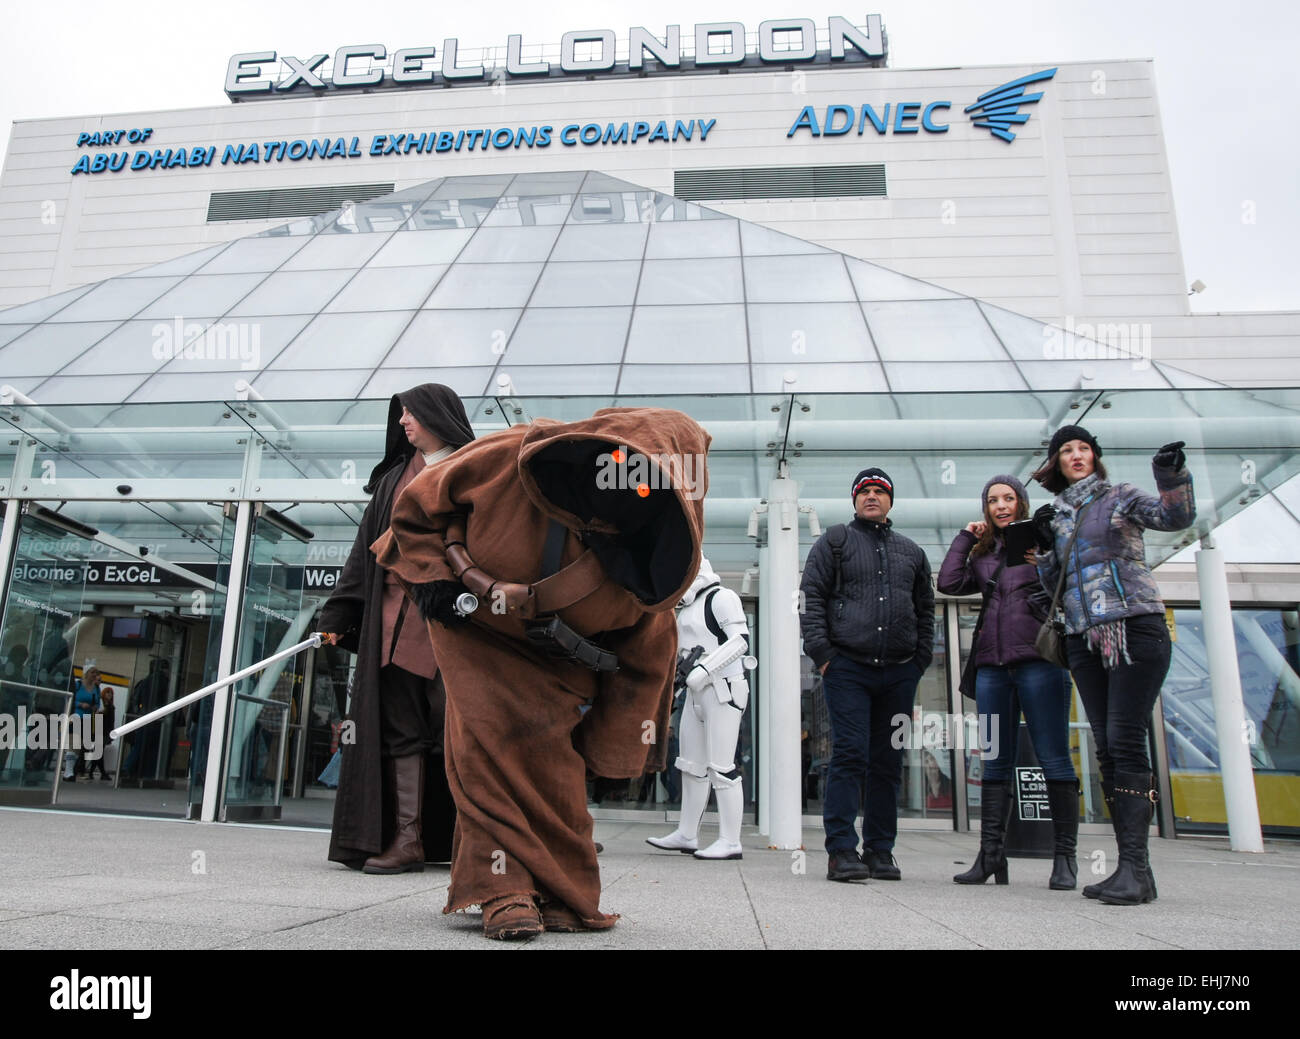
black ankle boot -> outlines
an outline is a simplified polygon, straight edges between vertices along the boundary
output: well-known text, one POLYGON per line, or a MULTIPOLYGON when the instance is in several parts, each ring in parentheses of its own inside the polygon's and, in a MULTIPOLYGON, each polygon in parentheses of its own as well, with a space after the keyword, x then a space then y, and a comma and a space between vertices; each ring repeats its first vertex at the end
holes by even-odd
POLYGON ((1148 873, 1148 844, 1149 826, 1155 793, 1151 788, 1150 775, 1115 775, 1115 815, 1119 856, 1119 865, 1115 875, 1101 890, 1098 900, 1107 905, 1137 905, 1152 901, 1155 897, 1153 884, 1148 873))
POLYGON ((1048 797, 1054 832, 1054 856, 1052 872, 1049 881, 1049 888, 1053 890, 1073 890, 1077 883, 1078 786, 1076 780, 1047 780, 1048 797))
POLYGON ((981 837, 980 850, 974 863, 967 872, 953 876, 954 882, 960 884, 983 884, 989 876, 994 876, 996 885, 1005 885, 1009 882, 1004 840, 1011 803, 1010 786, 1006 781, 990 781, 983 784, 981 810, 981 837))

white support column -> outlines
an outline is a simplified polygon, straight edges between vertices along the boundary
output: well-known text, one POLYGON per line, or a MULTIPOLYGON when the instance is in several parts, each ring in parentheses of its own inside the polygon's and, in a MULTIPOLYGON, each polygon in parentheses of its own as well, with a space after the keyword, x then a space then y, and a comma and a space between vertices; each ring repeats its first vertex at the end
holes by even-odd
MULTIPOLYGON (((231 555, 231 564, 225 599, 220 651, 216 681, 228 677, 234 670, 247 569, 253 506, 250 500, 238 501, 231 555)), ((224 686, 213 694, 212 722, 209 740, 200 819, 204 822, 216 822, 225 774, 225 746, 232 694, 231 686, 224 686)))
POLYGON ((802 847, 800 768, 800 751, 799 614, 797 608, 799 562, 798 557, 799 520, 797 486, 789 477, 786 463, 781 462, 768 494, 769 599, 764 605, 766 641, 769 645, 769 697, 770 825, 769 845, 779 849, 796 849, 802 847))
POLYGON ((1231 849, 1235 851, 1260 852, 1264 851, 1249 746, 1250 735, 1244 712, 1228 586, 1222 553, 1208 535, 1203 538, 1196 559, 1204 639, 1208 660, 1221 774, 1231 849))
POLYGON ((771 581, 771 557, 769 547, 765 544, 759 548, 759 615, 761 619, 759 627, 758 665, 758 829, 762 835, 771 835, 771 774, 770 761, 771 739, 771 706, 774 688, 771 676, 771 647, 777 621, 771 609, 772 598, 771 581))

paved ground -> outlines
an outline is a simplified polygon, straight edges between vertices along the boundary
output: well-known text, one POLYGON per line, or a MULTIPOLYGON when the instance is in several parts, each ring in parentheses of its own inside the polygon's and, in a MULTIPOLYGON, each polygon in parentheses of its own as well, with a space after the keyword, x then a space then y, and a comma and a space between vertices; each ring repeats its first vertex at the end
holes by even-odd
MULTIPOLYGON (((976 840, 965 835, 904 832, 895 853, 905 875, 901 883, 829 884, 818 831, 805 832, 806 854, 767 850, 762 837, 747 829, 744 861, 709 863, 649 848, 643 839, 665 830, 664 824, 598 822, 604 885, 603 909, 623 916, 608 932, 545 935, 528 943, 486 943, 477 911, 443 917, 447 867, 393 877, 369 877, 326 862, 326 832, 0 808, 0 947, 14 949, 382 949, 711 948, 1293 949, 1300 941, 1300 844, 1267 841, 1265 855, 1233 854, 1223 840, 1152 841, 1160 900, 1142 908, 1109 907, 1045 887, 1049 864, 1043 860, 1012 860, 1010 886, 958 887, 949 878, 970 862, 976 840)), ((1101 851, 1113 862, 1114 840, 1082 837, 1081 854, 1101 851)))

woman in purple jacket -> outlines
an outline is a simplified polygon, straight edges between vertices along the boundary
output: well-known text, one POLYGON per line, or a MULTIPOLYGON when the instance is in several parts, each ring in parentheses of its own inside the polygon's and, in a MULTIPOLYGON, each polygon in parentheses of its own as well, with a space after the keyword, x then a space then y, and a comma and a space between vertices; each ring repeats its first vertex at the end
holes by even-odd
POLYGON ((982 884, 991 874, 999 885, 1008 883, 1004 839, 1013 798, 1011 782, 1018 740, 1019 714, 1023 711, 1033 746, 1044 772, 1055 835, 1054 858, 1049 887, 1055 890, 1073 890, 1077 881, 1078 781, 1069 755, 1068 726, 1070 687, 1068 672, 1043 659, 1033 645, 1049 604, 1036 570, 1023 559, 1007 559, 1002 533, 1011 522, 1028 518, 1028 498, 1022 482, 1009 474, 989 479, 982 494, 983 520, 971 523, 957 535, 940 569, 937 588, 948 595, 965 595, 988 592, 978 643, 971 648, 977 670, 976 696, 981 732, 988 732, 994 741, 985 756, 982 787, 980 851, 971 869, 952 878, 959 884, 982 884))

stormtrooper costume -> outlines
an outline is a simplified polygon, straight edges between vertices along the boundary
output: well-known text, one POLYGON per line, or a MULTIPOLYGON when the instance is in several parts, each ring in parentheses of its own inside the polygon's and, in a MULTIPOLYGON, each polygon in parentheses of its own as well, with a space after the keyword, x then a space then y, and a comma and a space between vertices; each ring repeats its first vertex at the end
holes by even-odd
POLYGON ((678 828, 664 837, 646 839, 654 847, 694 854, 699 859, 742 859, 740 830, 743 807, 742 778, 733 761, 742 717, 749 698, 749 686, 743 671, 756 665, 749 655, 749 634, 739 595, 723 587, 707 559, 702 559, 699 574, 679 603, 677 619, 679 652, 684 659, 697 647, 703 648, 686 679, 686 702, 682 710, 679 737, 680 754, 675 763, 682 776, 681 812, 678 828), (720 824, 720 838, 708 847, 698 850, 698 827, 708 803, 710 786, 716 794, 720 824))

